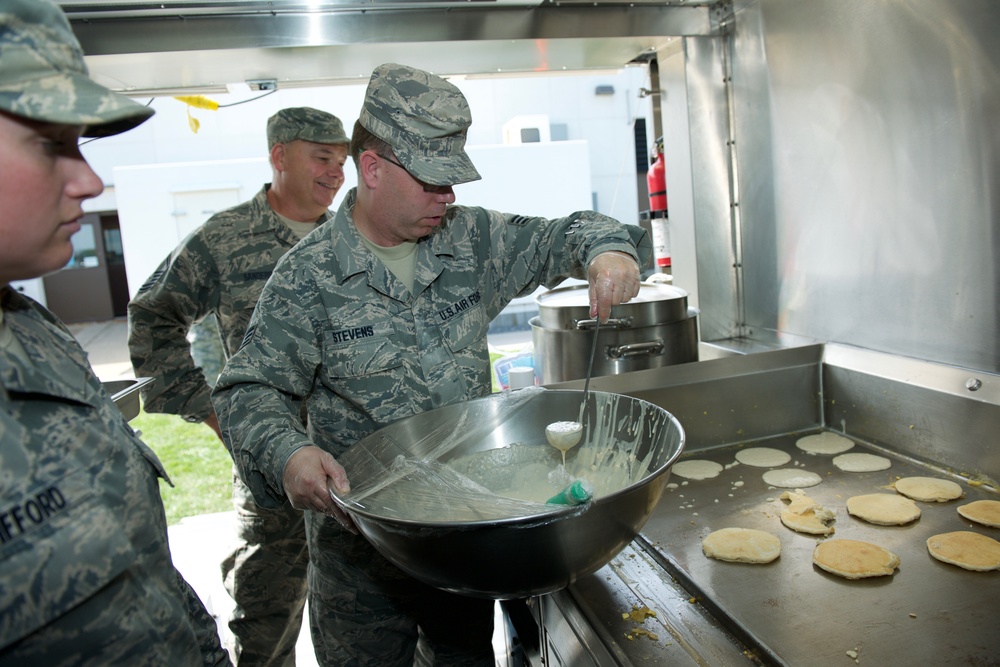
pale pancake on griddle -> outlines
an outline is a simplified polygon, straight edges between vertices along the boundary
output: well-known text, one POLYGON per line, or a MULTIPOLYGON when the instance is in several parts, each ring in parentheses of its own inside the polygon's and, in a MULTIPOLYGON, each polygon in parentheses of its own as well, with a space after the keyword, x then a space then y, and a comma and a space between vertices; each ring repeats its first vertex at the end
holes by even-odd
POLYGON ((967 531, 956 531, 932 536, 927 541, 927 547, 931 556, 938 560, 972 571, 988 571, 1000 569, 1000 542, 975 532, 967 531))
POLYGON ((754 467, 772 468, 787 464, 791 459, 790 454, 778 449, 763 447, 751 447, 738 451, 735 455, 736 460, 742 464, 754 467))
POLYGON ((811 454, 838 454, 850 450, 854 445, 853 441, 841 435, 829 431, 825 431, 820 433, 802 437, 796 441, 796 446, 800 449, 811 454))
POLYGON ((832 462, 839 469, 846 472, 853 472, 860 473, 881 471, 891 467, 891 462, 888 458, 872 454, 871 453, 852 453, 842 454, 833 458, 832 462))
POLYGON ((912 499, 925 502, 944 502, 960 498, 964 493, 961 486, 953 481, 936 478, 915 476, 901 478, 893 484, 894 489, 899 493, 912 499))
POLYGON ((843 539, 834 539, 821 542, 815 548, 813 554, 813 562, 823 570, 848 579, 856 579, 880 576, 892 575, 900 563, 898 556, 880 546, 866 542, 843 539))
POLYGON ((914 521, 920 517, 921 511, 917 505, 910 499, 900 495, 877 493, 850 497, 847 501, 847 509, 849 514, 870 523, 881 525, 904 525, 914 521))
POLYGON ((781 550, 781 544, 779 538, 767 532, 753 529, 730 527, 714 531, 704 538, 702 542, 703 552, 706 556, 720 560, 732 562, 759 564, 768 563, 779 557, 781 550))
POLYGON ((960 515, 967 519, 989 527, 996 527, 1000 528, 1000 501, 990 500, 978 500, 958 507, 957 510, 960 515))
POLYGON ((723 471, 723 466, 716 462, 708 460, 696 459, 677 462, 671 468, 671 474, 687 479, 696 480, 703 480, 716 477, 723 471))
POLYGON ((768 485, 780 488, 788 488, 793 489, 811 487, 819 484, 823 480, 820 476, 814 472, 792 468, 780 468, 768 470, 762 474, 762 478, 768 485))

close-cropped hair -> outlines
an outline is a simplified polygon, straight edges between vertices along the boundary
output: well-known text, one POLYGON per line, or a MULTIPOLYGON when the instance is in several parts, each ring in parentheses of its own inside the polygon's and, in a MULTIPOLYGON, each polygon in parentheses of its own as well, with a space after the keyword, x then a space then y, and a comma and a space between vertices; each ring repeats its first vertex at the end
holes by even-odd
POLYGON ((350 154, 355 165, 360 169, 360 154, 367 150, 371 150, 381 156, 388 156, 393 155, 392 147, 386 142, 373 134, 369 131, 358 121, 356 121, 352 133, 350 147, 350 154))

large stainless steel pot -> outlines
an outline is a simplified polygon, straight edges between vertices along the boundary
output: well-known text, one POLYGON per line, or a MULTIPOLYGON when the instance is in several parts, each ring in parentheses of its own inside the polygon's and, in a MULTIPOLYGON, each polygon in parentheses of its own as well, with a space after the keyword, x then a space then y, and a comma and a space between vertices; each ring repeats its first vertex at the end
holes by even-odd
MULTIPOLYGON (((498 599, 521 598, 553 592, 602 567, 634 539, 656 505, 669 477, 669 469, 684 447, 684 430, 671 413, 643 400, 592 390, 584 416, 585 440, 567 454, 569 462, 609 447, 617 454, 632 454, 638 462, 633 482, 599 496, 588 504, 575 507, 534 504, 534 513, 511 514, 512 502, 484 491, 473 496, 453 494, 454 483, 438 484, 438 475, 444 468, 473 469, 459 465, 471 457, 487 457, 503 478, 503 458, 514 449, 536 452, 554 469, 560 464, 559 453, 545 442, 544 427, 555 420, 578 418, 582 397, 581 391, 528 388, 432 410, 401 420, 361 440, 340 458, 352 480, 352 493, 338 500, 372 544, 388 559, 414 577, 436 587, 468 595, 498 599), (441 503, 441 518, 419 516, 418 508, 443 495, 449 499, 441 503), (450 520, 452 512, 488 516, 495 511, 493 518, 450 520)), ((490 488, 491 474, 468 481, 472 484, 490 488)), ((610 464, 602 472, 601 465, 591 474, 614 476, 610 464)))
MULTIPOLYGON (((615 306, 608 321, 600 326, 592 374, 598 376, 655 368, 698 360, 697 309, 687 307, 687 293, 683 289, 670 285, 643 283, 637 297, 628 303, 615 306)), ((537 296, 539 315, 529 321, 532 331, 535 373, 540 385, 585 378, 588 369, 596 322, 589 314, 588 287, 582 285, 554 289, 537 296)))

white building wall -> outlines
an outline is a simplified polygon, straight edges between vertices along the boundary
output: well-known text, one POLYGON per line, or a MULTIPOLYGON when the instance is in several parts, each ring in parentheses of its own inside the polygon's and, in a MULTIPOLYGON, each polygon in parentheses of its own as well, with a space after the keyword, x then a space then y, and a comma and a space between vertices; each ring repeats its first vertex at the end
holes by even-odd
MULTIPOLYGON (((638 89, 649 86, 646 68, 627 68, 610 73, 453 80, 468 98, 473 116, 467 147, 484 180, 455 188, 459 203, 484 206, 508 212, 554 217, 592 208, 628 223, 635 223, 647 205, 637 201, 635 154, 633 123, 643 117, 651 128, 649 99, 640 99, 638 89), (548 116, 553 140, 550 145, 524 144, 518 147, 504 147, 503 125, 520 116, 548 116), (613 86, 613 95, 596 95, 597 86, 613 86)), ((265 131, 267 118, 281 108, 311 105, 339 116, 349 134, 357 118, 368 81, 360 84, 318 88, 285 88, 264 96, 260 93, 209 95, 221 107, 215 111, 194 108, 170 97, 148 99, 157 114, 143 125, 125 134, 84 143, 82 152, 107 185, 105 194, 84 204, 85 211, 118 210, 131 296, 183 236, 174 213, 173 191, 238 187, 243 201, 249 198, 270 178, 265 131), (192 131, 192 119, 197 120, 198 132, 192 131)), ((335 209, 357 177, 349 160, 344 188, 333 203, 335 209)))
MULTIPOLYGON (((118 211, 130 298, 134 296, 149 276, 189 232, 186 225, 178 221, 175 194, 200 190, 222 192, 236 190, 236 202, 248 200, 270 179, 271 171, 266 158, 192 162, 119 167, 113 170, 118 211)), ((216 211, 232 204, 229 197, 219 202, 216 211)))
MULTIPOLYGON (((468 140, 469 147, 503 144, 503 125, 518 115, 548 115, 552 126, 564 132, 567 140, 582 140, 588 143, 591 183, 597 210, 628 223, 638 221, 638 211, 648 207, 636 201, 633 122, 644 117, 651 128, 649 100, 639 98, 638 89, 649 86, 646 68, 632 67, 605 74, 535 76, 516 78, 455 79, 469 101, 473 117, 468 140), (614 95, 595 95, 596 87, 607 84, 614 88, 614 95)), ((266 158, 265 120, 279 109, 290 106, 315 106, 339 116, 349 133, 360 111, 367 82, 357 84, 322 88, 284 89, 248 102, 262 93, 209 95, 223 106, 215 111, 192 108, 170 97, 148 99, 157 114, 143 125, 125 134, 84 143, 83 153, 107 185, 114 185, 114 168, 140 165, 266 158), (190 130, 188 114, 200 124, 197 134, 190 130)), ((96 201, 85 204, 86 211, 108 210, 105 203, 96 201)), ((551 173, 558 175, 565 165, 550 164, 551 173)))
MULTIPOLYGON (((251 198, 271 177, 270 165, 262 158, 236 160, 192 162, 114 168, 115 189, 130 296, 134 295, 149 276, 194 227, 215 212, 251 198), (189 198, 205 203, 196 211, 178 211, 178 203, 189 198), (193 214, 202 218, 197 223, 189 219, 193 214)), ((456 197, 464 203, 507 212, 553 217, 588 208, 591 195, 588 143, 581 141, 509 146, 502 145, 469 147, 469 153, 484 179, 455 187, 456 197), (554 177, 548 167, 552 162, 567 165, 554 177)), ((349 170, 345 184, 335 199, 333 209, 339 205, 348 189, 356 185, 356 174, 349 170)))

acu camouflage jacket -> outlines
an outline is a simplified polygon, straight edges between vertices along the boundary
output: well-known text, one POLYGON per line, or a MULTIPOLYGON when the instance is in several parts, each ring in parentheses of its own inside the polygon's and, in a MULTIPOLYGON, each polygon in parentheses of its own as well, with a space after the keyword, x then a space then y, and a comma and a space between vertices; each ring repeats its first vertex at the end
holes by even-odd
POLYGON ((352 218, 356 189, 349 192, 333 220, 306 237, 280 261, 263 292, 242 347, 230 358, 212 397, 227 444, 242 475, 260 505, 271 508, 284 501, 282 473, 290 454, 312 443, 337 456, 359 439, 403 417, 445 405, 486 395, 492 390, 487 338, 489 323, 515 297, 532 293, 540 284, 552 288, 568 277, 584 279, 587 263, 602 251, 626 251, 645 266, 651 249, 644 230, 587 210, 557 219, 528 217, 469 207, 450 206, 441 227, 418 243, 413 294, 363 244, 352 218), (298 414, 304 402, 308 411, 308 434, 298 414))
POLYGON ((185 239, 148 279, 128 305, 130 353, 136 377, 152 377, 158 380, 143 389, 143 403, 145 411, 178 414, 192 421, 203 421, 212 411, 211 388, 193 359, 187 335, 192 326, 212 312, 217 316, 225 354, 230 357, 240 345, 259 295, 279 259, 299 241, 270 206, 267 199, 268 183, 253 199, 214 215, 185 239))
POLYGON ((10 289, 0 288, 4 319, 27 353, 30 362, 0 350, 0 573, 0 665, 112 665, 161 666, 230 665, 228 656, 220 644, 215 622, 173 565, 168 548, 166 519, 157 483, 167 477, 157 456, 138 438, 91 369, 85 354, 68 330, 46 309, 10 289))

